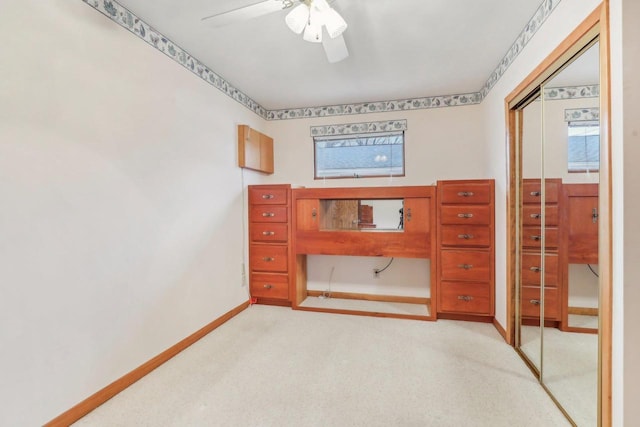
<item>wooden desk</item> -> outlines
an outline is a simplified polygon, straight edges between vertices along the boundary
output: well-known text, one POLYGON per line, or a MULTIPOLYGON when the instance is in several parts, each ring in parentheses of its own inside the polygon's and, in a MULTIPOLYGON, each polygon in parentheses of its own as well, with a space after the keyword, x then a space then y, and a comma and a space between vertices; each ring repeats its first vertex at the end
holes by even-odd
MULTIPOLYGON (((294 309, 306 309, 299 305, 308 297, 306 274, 306 257, 310 254, 413 258, 436 259, 436 186, 406 186, 402 187, 316 188, 292 189, 292 239, 293 247, 290 265, 296 266, 295 285, 292 287, 290 297, 294 309), (336 211, 335 204, 340 201, 383 200, 387 199, 402 200, 402 229, 390 229, 384 230, 358 227, 357 220, 340 221, 327 218, 330 210, 336 211), (349 223, 356 221, 355 225, 349 229, 349 223), (346 223, 336 229, 335 224, 346 223)), ((436 314, 435 306, 431 306, 431 301, 436 301, 436 270, 434 261, 430 274, 431 283, 430 298, 421 302, 429 305, 428 316, 386 314, 375 312, 357 312, 352 310, 312 309, 316 311, 326 311, 344 313, 435 320, 436 314)), ((380 301, 387 301, 384 296, 350 294, 346 297, 357 299, 371 299, 376 298, 380 301)), ((415 302, 417 298, 410 297, 406 300, 415 302)), ((341 213, 348 217, 349 213, 341 213)), ((395 296, 394 301, 399 302, 395 296)))

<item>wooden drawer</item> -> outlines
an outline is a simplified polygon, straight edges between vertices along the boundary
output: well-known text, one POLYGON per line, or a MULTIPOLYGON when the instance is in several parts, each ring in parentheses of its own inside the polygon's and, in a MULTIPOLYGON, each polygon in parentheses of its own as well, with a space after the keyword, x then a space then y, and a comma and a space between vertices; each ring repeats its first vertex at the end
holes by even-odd
POLYGON ((489 247, 491 243, 491 229, 489 226, 459 225, 447 225, 441 227, 441 242, 442 246, 455 247, 489 247))
POLYGON ((442 281, 439 292, 439 311, 491 315, 491 288, 489 283, 461 282, 450 282, 442 281))
POLYGON ((490 272, 491 259, 489 251, 461 251, 445 250, 441 252, 441 279, 446 280, 477 281, 484 281, 489 282, 491 278, 491 270, 490 272))
MULTIPOLYGON (((541 225, 541 206, 538 204, 523 205, 523 217, 522 221, 523 225, 541 225)), ((552 205, 546 205, 545 210, 545 226, 558 226, 558 206, 554 204, 552 205)))
POLYGON ((263 245, 251 245, 250 250, 250 265, 252 271, 286 272, 288 271, 287 254, 287 246, 263 245))
POLYGON ((286 205, 288 202, 288 189, 284 187, 273 187, 269 188, 263 186, 253 187, 249 186, 249 202, 251 205, 268 204, 268 205, 277 204, 286 205))
MULTIPOLYGON (((526 285, 533 285, 540 286, 541 278, 541 254, 524 253, 522 254, 521 271, 521 282, 526 285)), ((545 254, 545 287, 558 287, 558 282, 559 268, 558 255, 554 254, 545 254)))
POLYGON ((251 275, 250 285, 251 295, 255 297, 263 298, 282 299, 289 299, 288 275, 284 274, 275 274, 255 273, 251 275))
POLYGON ((439 183, 441 190, 440 194, 441 198, 441 204, 489 204, 491 200, 491 186, 490 182, 474 183, 466 183, 462 182, 458 183, 448 182, 439 183))
POLYGON ((440 220, 441 224, 445 224, 450 225, 454 224, 475 225, 489 225, 491 222, 491 208, 487 205, 453 205, 449 206, 442 206, 440 214, 441 215, 440 220))
POLYGON ((251 225, 251 242, 287 242, 288 238, 288 225, 285 223, 255 223, 251 225))
POLYGON ((275 222, 288 222, 288 211, 287 206, 256 205, 251 207, 250 212, 250 222, 266 222, 270 223, 275 222))
MULTIPOLYGON (((521 293, 522 304, 521 305, 521 317, 540 318, 540 287, 535 287, 523 286, 521 293)), ((544 311, 546 320, 560 320, 560 307, 559 294, 557 288, 545 288, 545 293, 544 300, 545 306, 544 311)))
MULTIPOLYGON (((529 180, 525 179, 523 182, 523 193, 522 200, 524 204, 532 203, 540 205, 541 201, 541 184, 539 179, 529 180)), ((546 203, 557 203, 559 199, 560 182, 553 181, 545 180, 545 199, 546 203)))
MULTIPOLYGON (((522 234, 522 244, 523 248, 530 248, 541 249, 541 227, 529 226, 524 226, 522 234)), ((557 248, 559 243, 558 231, 558 227, 545 227, 545 248, 557 248)))

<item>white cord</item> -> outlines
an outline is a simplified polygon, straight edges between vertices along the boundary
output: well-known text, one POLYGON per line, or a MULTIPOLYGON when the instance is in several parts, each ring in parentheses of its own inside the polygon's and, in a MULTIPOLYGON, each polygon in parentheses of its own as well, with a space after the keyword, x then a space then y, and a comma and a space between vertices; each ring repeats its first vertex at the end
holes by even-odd
POLYGON ((241 278, 243 286, 246 286, 249 299, 251 301, 251 294, 250 287, 247 280, 247 274, 246 270, 247 262, 246 256, 247 246, 247 232, 246 228, 248 223, 247 198, 247 192, 245 188, 245 169, 240 167, 241 171, 241 182, 242 204, 242 219, 241 217, 242 225, 242 273, 241 278))
POLYGON ((332 266, 332 267, 329 278, 327 290, 322 293, 321 298, 331 298, 331 285, 334 272, 335 268, 335 266, 332 266))

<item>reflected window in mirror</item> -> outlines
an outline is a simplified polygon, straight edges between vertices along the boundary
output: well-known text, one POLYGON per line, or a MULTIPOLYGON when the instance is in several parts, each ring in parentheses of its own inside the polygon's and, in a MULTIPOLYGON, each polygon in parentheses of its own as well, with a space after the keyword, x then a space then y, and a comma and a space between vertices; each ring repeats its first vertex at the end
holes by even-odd
POLYGON ((322 199, 320 203, 320 230, 391 231, 404 231, 404 199, 377 199, 371 200, 349 199, 322 199))
POLYGON ((599 171, 599 159, 600 155, 599 151, 600 141, 600 126, 598 121, 572 121, 568 123, 568 171, 574 173, 595 172, 599 171))

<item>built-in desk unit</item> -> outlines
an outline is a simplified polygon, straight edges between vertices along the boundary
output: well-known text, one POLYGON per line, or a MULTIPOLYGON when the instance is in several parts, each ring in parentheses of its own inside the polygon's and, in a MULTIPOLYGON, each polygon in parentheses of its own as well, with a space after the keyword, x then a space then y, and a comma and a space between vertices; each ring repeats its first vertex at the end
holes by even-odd
POLYGON ((435 296, 435 271, 431 268, 431 277, 424 279, 430 285, 430 298, 350 293, 332 293, 331 300, 346 300, 342 306, 325 302, 313 305, 309 299, 318 297, 307 289, 306 263, 308 255, 339 255, 367 257, 408 258, 436 259, 436 242, 435 238, 436 222, 436 192, 434 186, 413 186, 409 187, 315 188, 292 189, 293 226, 293 253, 291 264, 296 266, 296 291, 292 304, 295 309, 356 314, 364 314, 430 320, 435 319, 435 310, 432 306, 435 296), (408 313, 386 312, 360 307, 356 304, 358 300, 382 303, 415 305, 418 310, 408 313), (385 205, 393 207, 385 209, 391 212, 389 221, 375 221, 376 213, 385 205))
POLYGON ((494 314, 494 184, 492 180, 467 180, 463 181, 439 181, 437 186, 416 186, 337 188, 292 188, 288 186, 249 186, 249 201, 251 294, 262 303, 289 303, 294 309, 428 320, 440 317, 468 320, 491 321, 494 314), (393 292, 332 292, 328 295, 308 287, 308 260, 310 256, 372 257, 378 259, 404 259, 408 262, 426 262, 419 279, 425 285, 410 295, 393 292))

